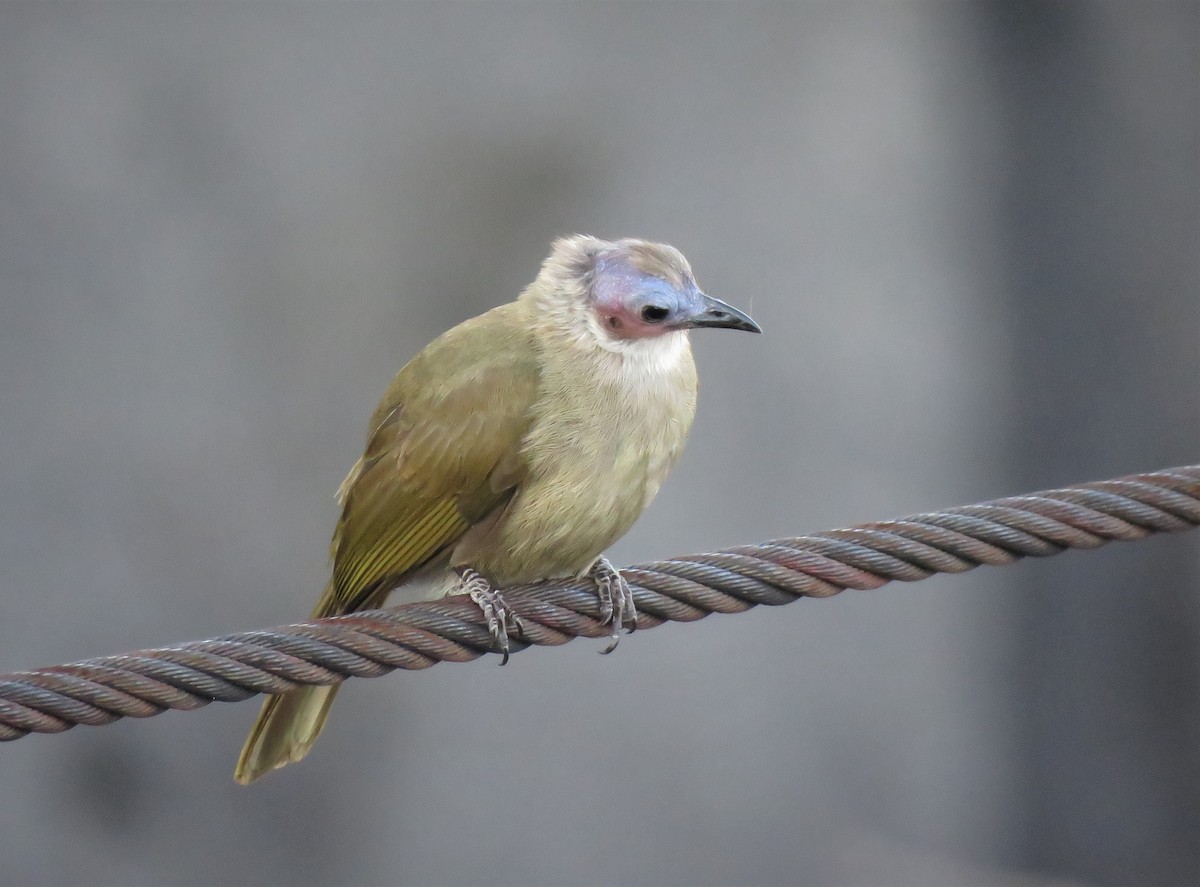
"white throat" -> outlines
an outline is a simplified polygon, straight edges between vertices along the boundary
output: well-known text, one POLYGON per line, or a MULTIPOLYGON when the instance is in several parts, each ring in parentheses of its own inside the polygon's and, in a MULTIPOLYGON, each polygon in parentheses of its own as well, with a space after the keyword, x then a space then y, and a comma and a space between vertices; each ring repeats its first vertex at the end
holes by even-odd
POLYGON ((690 350, 688 336, 685 331, 673 331, 652 337, 637 339, 615 339, 604 333, 597 322, 596 341, 599 346, 619 358, 628 372, 650 376, 673 373, 690 350))

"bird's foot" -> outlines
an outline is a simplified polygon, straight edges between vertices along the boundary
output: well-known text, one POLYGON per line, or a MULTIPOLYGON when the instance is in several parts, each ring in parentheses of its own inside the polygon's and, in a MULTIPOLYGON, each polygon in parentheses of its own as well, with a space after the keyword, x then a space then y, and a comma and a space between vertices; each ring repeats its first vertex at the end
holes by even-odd
POLYGON ((599 596, 600 608, 600 619, 602 624, 610 623, 614 626, 610 644, 601 652, 606 655, 616 649, 619 642, 619 632, 621 628, 628 627, 630 634, 635 630, 637 615, 635 603, 630 586, 619 571, 604 557, 600 557, 590 570, 589 575, 596 584, 599 596))
POLYGON ((513 632, 519 636, 523 634, 523 626, 520 619, 486 577, 471 568, 461 568, 457 570, 462 589, 481 609, 486 619, 489 632, 502 654, 501 666, 508 662, 510 653, 509 634, 513 632))

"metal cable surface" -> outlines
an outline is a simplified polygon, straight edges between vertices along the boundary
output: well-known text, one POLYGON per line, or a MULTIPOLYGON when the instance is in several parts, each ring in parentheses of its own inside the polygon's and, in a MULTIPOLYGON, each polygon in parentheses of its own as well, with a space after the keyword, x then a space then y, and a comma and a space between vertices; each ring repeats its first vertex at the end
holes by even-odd
MULTIPOLYGON (((637 628, 647 629, 668 621, 693 621, 712 613, 737 613, 758 605, 780 605, 804 597, 827 597, 846 589, 875 589, 892 580, 916 581, 938 573, 959 573, 983 564, 1003 565, 1025 557, 1049 556, 1070 548, 1091 549, 1113 540, 1136 540, 1155 533, 1181 531, 1200 525, 1200 466, 1187 466, 812 534, 634 566, 622 571, 632 588, 638 610, 637 628)), ((240 701, 262 693, 281 693, 300 684, 330 684, 352 677, 376 677, 398 669, 423 669, 442 661, 468 661, 495 650, 480 609, 465 596, 455 596, 5 675, 0 675, 0 741, 14 740, 31 732, 58 733, 79 724, 104 725, 124 717, 148 717, 169 709, 191 710, 215 701, 240 701)), ((589 580, 547 582, 504 590, 504 597, 523 623, 523 637, 513 639, 513 653, 530 645, 560 645, 578 636, 605 637, 612 628, 599 622, 597 593, 589 580)))

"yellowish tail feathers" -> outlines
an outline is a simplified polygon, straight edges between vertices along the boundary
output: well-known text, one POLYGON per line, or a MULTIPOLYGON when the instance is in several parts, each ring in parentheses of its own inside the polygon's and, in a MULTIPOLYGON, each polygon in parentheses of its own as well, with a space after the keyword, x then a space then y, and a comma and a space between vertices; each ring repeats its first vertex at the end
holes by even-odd
POLYGON ((237 782, 244 785, 253 782, 272 770, 300 760, 308 753, 323 728, 331 705, 339 685, 327 686, 306 686, 267 699, 244 746, 235 769, 234 777, 237 782))

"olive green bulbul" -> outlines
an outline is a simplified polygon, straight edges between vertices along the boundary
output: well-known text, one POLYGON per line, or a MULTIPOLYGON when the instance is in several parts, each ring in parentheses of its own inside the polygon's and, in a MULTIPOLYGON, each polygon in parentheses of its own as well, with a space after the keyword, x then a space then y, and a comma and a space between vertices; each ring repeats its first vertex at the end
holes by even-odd
MULTIPOLYGON (((636 616, 629 588, 601 553, 630 529, 681 454, 693 418, 698 384, 687 331, 705 326, 760 332, 749 315, 700 291, 685 256, 669 245, 632 239, 608 242, 587 235, 556 240, 535 281, 515 300, 466 321, 439 336, 400 370, 372 416, 366 449, 338 491, 342 510, 332 541, 333 575, 312 614, 316 618, 381 606, 393 590, 416 579, 432 579, 432 595, 467 591, 483 609, 499 645, 505 649, 512 619, 496 589, 537 580, 591 575, 599 590, 602 614, 618 629, 636 616)), ((237 782, 248 783, 307 754, 322 729, 337 686, 306 686, 267 699, 234 770, 237 782)))

